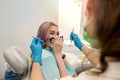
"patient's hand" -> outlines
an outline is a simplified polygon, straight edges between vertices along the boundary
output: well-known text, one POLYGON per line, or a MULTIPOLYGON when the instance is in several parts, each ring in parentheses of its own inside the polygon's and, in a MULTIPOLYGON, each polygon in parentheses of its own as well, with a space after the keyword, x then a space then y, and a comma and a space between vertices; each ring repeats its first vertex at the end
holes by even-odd
POLYGON ((63 44, 63 39, 61 38, 57 38, 57 39, 52 41, 52 43, 49 42, 48 44, 52 49, 54 53, 55 54, 59 52, 60 54, 62 52, 63 44))

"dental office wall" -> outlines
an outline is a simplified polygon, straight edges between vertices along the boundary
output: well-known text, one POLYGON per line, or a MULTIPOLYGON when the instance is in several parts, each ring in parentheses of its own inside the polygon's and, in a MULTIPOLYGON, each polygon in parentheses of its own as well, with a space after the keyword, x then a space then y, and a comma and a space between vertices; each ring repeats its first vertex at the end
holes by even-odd
POLYGON ((58 0, 0 0, 0 80, 4 78, 4 61, 3 52, 8 48, 14 45, 17 46, 22 49, 25 54, 29 53, 30 51, 29 46, 32 39, 32 36, 36 36, 36 33, 40 24, 45 21, 52 21, 58 24, 58 0))
POLYGON ((78 34, 79 35, 80 28, 81 14, 81 2, 75 2, 75 0, 59 0, 59 19, 58 17, 59 26, 63 26, 61 27, 60 28, 61 34, 65 36, 64 37, 65 40, 70 40, 69 37, 70 33, 73 29, 74 27, 74 32, 78 34), (67 35, 64 35, 65 33, 67 35), (64 26, 64 30, 63 28, 64 26))

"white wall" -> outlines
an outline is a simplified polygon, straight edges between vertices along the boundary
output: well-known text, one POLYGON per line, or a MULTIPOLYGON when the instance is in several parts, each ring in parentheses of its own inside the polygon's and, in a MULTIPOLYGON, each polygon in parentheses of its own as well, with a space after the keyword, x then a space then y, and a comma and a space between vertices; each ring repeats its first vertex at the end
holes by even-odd
POLYGON ((0 0, 0 79, 4 77, 4 63, 3 52, 8 48, 13 45, 15 45, 22 49, 25 53, 29 53, 30 51, 29 47, 32 37, 32 36, 36 36, 37 30, 40 24, 45 21, 52 21, 56 23, 58 23, 58 0, 0 0))
POLYGON ((80 3, 75 3, 74 0, 59 0, 59 18, 58 18, 60 30, 62 35, 64 35, 64 39, 69 40, 69 37, 70 33, 74 27, 74 32, 78 34, 79 34, 80 29, 80 25, 81 13, 81 3, 79 2, 80 3))

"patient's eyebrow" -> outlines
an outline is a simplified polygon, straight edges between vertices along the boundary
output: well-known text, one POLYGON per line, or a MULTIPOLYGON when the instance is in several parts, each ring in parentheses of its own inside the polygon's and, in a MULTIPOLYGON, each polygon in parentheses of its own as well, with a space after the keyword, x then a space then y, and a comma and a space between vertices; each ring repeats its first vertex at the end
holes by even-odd
POLYGON ((56 32, 54 30, 50 30, 50 32, 56 32))
MULTIPOLYGON (((51 30, 50 30, 50 32, 54 32, 54 33, 57 31, 51 30)), ((59 33, 59 31, 57 32, 58 33, 59 33)))

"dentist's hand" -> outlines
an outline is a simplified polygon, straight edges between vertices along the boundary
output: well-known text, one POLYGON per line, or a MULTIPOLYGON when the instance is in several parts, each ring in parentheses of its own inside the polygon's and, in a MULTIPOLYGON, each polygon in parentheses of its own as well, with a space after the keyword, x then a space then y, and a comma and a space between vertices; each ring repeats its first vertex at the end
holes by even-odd
POLYGON ((71 32, 70 36, 70 40, 73 40, 76 47, 80 49, 81 51, 84 44, 80 41, 80 40, 77 34, 76 34, 72 32, 71 32))
POLYGON ((32 41, 30 48, 32 52, 33 60, 31 61, 35 62, 39 62, 41 66, 42 64, 42 40, 39 38, 34 38, 32 41))

